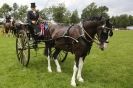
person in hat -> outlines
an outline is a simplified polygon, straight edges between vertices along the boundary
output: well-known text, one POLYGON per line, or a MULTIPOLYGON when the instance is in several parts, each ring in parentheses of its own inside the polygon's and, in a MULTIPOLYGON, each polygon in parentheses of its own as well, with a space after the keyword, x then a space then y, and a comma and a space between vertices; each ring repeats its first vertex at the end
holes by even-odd
POLYGON ((38 19, 39 17, 39 13, 36 9, 36 7, 35 3, 31 3, 31 10, 29 12, 28 10, 27 19, 30 24, 37 24, 38 19))
POLYGON ((36 46, 32 46, 36 48, 37 46, 37 41, 36 43, 37 37, 36 35, 35 35, 39 29, 38 28, 37 26, 39 17, 39 13, 36 9, 36 7, 35 3, 31 3, 31 9, 32 10, 28 11, 27 16, 27 20, 29 25, 29 29, 31 34, 34 41, 34 45, 36 46))

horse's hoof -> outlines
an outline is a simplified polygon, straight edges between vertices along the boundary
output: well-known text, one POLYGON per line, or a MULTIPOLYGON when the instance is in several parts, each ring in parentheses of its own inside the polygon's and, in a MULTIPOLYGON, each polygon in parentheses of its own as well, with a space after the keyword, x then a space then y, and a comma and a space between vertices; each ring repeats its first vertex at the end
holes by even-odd
POLYGON ((52 72, 51 68, 48 68, 48 72, 52 72))
POLYGON ((60 68, 57 68, 57 72, 61 73, 62 72, 60 68))
POLYGON ((76 79, 78 80, 78 81, 83 83, 84 81, 85 80, 81 77, 76 79))
POLYGON ((71 86, 76 87, 76 83, 75 82, 71 82, 71 86))
POLYGON ((52 71, 53 70, 49 70, 47 71, 51 73, 52 71))

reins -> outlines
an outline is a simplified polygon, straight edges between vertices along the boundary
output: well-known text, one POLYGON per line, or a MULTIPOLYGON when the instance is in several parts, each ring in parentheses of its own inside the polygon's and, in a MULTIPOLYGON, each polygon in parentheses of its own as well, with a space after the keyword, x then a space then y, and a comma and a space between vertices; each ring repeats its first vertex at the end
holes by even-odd
POLYGON ((98 45, 99 45, 98 39, 95 37, 94 39, 90 36, 91 35, 87 33, 84 29, 85 28, 82 28, 84 32, 92 41, 98 45))

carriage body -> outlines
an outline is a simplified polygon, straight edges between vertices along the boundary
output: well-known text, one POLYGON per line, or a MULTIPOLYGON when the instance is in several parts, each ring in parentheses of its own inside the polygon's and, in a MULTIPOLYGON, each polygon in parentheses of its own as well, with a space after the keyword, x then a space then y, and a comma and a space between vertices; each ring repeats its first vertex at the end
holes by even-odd
MULTIPOLYGON (((37 49, 34 48, 34 37, 33 39, 32 34, 29 28, 27 23, 23 23, 23 24, 21 23, 17 23, 19 24, 15 24, 15 27, 17 31, 16 32, 16 51, 17 57, 20 63, 24 66, 28 66, 30 58, 30 53, 31 49, 38 50, 40 48, 46 48, 45 45, 46 42, 51 42, 53 41, 49 35, 49 33, 48 28, 46 31, 44 27, 44 30, 43 35, 40 35, 36 33, 33 35, 35 35, 37 39, 36 41, 38 46, 38 44, 42 44, 45 46, 41 47, 43 46, 40 47, 37 47, 37 49)), ((67 57, 68 53, 68 52, 63 51, 61 52, 60 52, 59 56, 60 60, 63 60, 67 57)), ((53 54, 55 50, 55 48, 53 48, 52 51, 51 55, 49 56, 53 57, 53 54)), ((41 24, 37 25, 40 27, 41 24)))

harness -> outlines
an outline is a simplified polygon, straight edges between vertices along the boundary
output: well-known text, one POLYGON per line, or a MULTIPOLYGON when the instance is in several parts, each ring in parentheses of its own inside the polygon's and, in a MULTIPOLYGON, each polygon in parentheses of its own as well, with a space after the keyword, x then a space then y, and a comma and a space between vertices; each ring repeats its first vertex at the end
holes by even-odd
POLYGON ((69 36, 69 31, 72 27, 73 25, 74 27, 74 24, 72 25, 67 29, 63 35, 64 36, 69 36))
POLYGON ((94 38, 94 39, 90 36, 91 35, 87 33, 85 29, 84 31, 84 28, 81 29, 85 32, 83 33, 86 34, 91 40, 92 41, 88 41, 86 37, 84 35, 85 40, 89 42, 93 42, 97 44, 98 46, 99 44, 97 34, 94 38))
MULTIPOLYGON (((94 42, 98 45, 100 44, 97 42, 98 40, 97 36, 94 37, 94 39, 90 36, 91 35, 87 33, 85 29, 84 31, 84 29, 81 24, 82 29, 82 33, 79 37, 79 38, 82 37, 88 42, 94 42), (85 33, 91 40, 92 41, 87 40, 86 36, 85 38, 85 33)), ((76 41, 76 42, 80 42, 78 40, 69 36, 69 32, 70 30, 74 25, 74 24, 70 26, 65 32, 63 36, 63 37, 67 37, 72 39, 76 41)), ((67 42, 67 41, 66 40, 66 42, 67 42)))
MULTIPOLYGON (((78 40, 70 36, 69 37, 69 33, 70 29, 74 26, 74 24, 70 26, 65 32, 62 37, 69 38, 73 40, 77 43, 80 42, 78 40)), ((67 42, 67 41, 66 40, 66 42, 67 42)))

